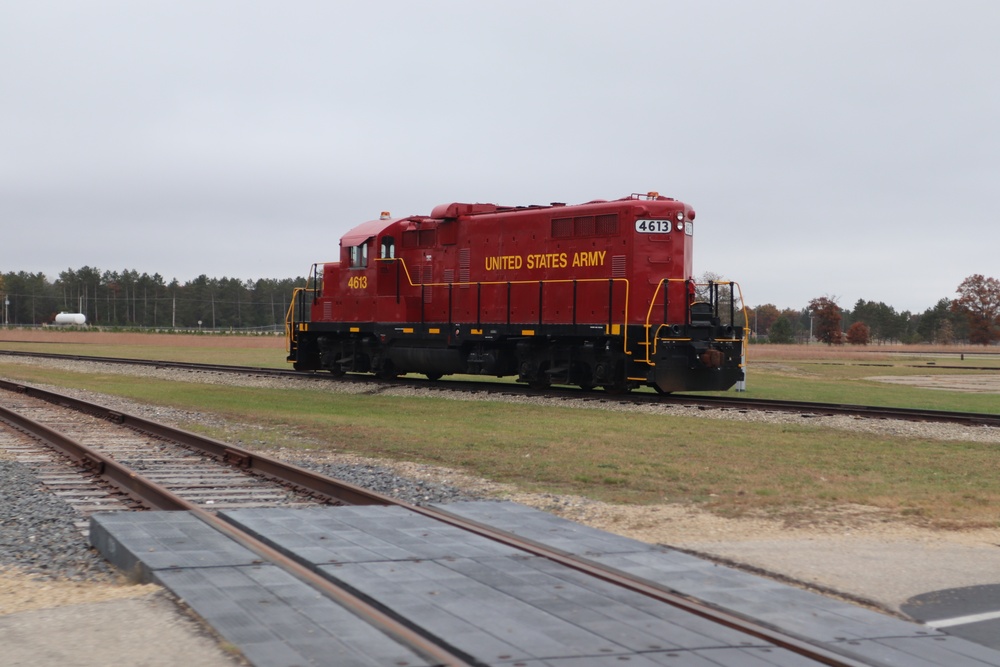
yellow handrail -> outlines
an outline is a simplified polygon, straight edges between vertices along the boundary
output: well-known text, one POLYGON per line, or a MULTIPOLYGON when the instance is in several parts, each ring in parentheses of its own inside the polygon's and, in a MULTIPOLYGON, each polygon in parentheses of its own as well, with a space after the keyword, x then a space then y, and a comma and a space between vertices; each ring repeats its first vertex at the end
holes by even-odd
POLYGON ((300 293, 316 293, 317 289, 304 287, 295 287, 293 293, 289 307, 286 313, 285 322, 286 353, 290 354, 293 340, 295 336, 294 323, 295 308, 300 293))
MULTIPOLYGON (((610 278, 484 281, 461 283, 436 282, 430 283, 414 282, 406 262, 403 258, 376 258, 375 262, 397 262, 402 265, 407 284, 411 287, 447 287, 455 285, 520 285, 531 284, 538 285, 553 284, 613 282, 625 284, 624 318, 621 322, 623 334, 623 351, 628 355, 632 354, 628 347, 628 317, 631 293, 631 285, 627 278, 610 278)), ((637 360, 652 366, 661 331, 668 323, 659 324, 653 333, 651 323, 653 309, 662 288, 672 282, 688 282, 684 279, 676 278, 666 278, 659 281, 650 300, 644 323, 646 358, 637 360)), ((319 294, 318 288, 300 287, 294 289, 291 301, 285 317, 286 353, 290 354, 296 334, 295 327, 295 310, 297 301, 302 294, 319 294)), ((748 354, 749 318, 741 286, 736 281, 719 281, 714 284, 735 286, 739 300, 744 323, 741 344, 743 361, 739 366, 744 367, 748 354)), ((703 286, 708 283, 696 283, 703 286)), ((609 326, 613 326, 614 322, 609 322, 609 326)))
POLYGON ((410 287, 444 287, 452 285, 493 285, 556 284, 561 283, 565 284, 576 283, 605 283, 609 281, 625 284, 625 301, 624 308, 625 318, 621 323, 624 334, 623 343, 626 353, 630 354, 627 348, 627 322, 630 294, 630 284, 627 278, 602 278, 578 279, 526 280, 492 281, 462 282, 454 282, 414 283, 405 261, 403 258, 377 258, 376 262, 398 262, 402 264, 405 276, 410 287))
MULTIPOLYGON (((650 342, 650 330, 653 326, 650 322, 652 318, 652 312, 659 292, 664 283, 677 282, 686 282, 686 280, 677 278, 667 278, 660 281, 650 301, 644 326, 646 334, 646 359, 639 360, 653 366, 652 357, 656 350, 660 332, 667 323, 659 324, 650 342)), ((735 286, 738 295, 744 322, 743 335, 741 343, 743 360, 747 358, 749 329, 748 325, 748 315, 740 284, 735 281, 715 281, 714 284, 735 286)), ((696 285, 706 285, 709 283, 696 283, 696 285)))
MULTIPOLYGON (((623 349, 626 354, 632 354, 628 347, 628 317, 631 285, 627 278, 600 278, 578 279, 487 281, 463 283, 434 282, 430 283, 414 282, 406 262, 403 258, 376 258, 375 262, 397 262, 402 265, 407 284, 411 287, 446 287, 456 285, 517 285, 532 284, 536 285, 578 283, 617 282, 625 284, 625 302, 624 307, 625 319, 621 321, 623 336, 623 349)), ((651 365, 660 337, 660 332, 668 323, 659 324, 653 333, 651 321, 653 309, 660 292, 664 285, 674 282, 688 282, 684 279, 676 278, 666 278, 659 281, 650 300, 644 324, 646 356, 638 361, 651 365)), ((290 353, 292 344, 295 337, 294 325, 295 305, 301 293, 318 294, 317 288, 299 287, 294 289, 291 301, 285 318, 286 352, 290 353)), ((742 342, 742 357, 746 360, 748 349, 749 320, 741 286, 736 281, 719 281, 714 284, 735 286, 741 306, 744 322, 742 342)), ((696 283, 703 286, 708 283, 696 283)))

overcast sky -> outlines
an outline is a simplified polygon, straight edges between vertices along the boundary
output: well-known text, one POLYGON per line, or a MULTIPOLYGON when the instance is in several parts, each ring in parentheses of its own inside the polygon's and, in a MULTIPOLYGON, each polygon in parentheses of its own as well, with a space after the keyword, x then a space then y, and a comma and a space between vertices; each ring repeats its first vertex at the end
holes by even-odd
POLYGON ((463 200, 515 205, 611 199, 651 190, 686 201, 696 209, 695 269, 739 281, 749 304, 802 308, 814 297, 831 296, 848 309, 861 297, 917 313, 954 294, 959 283, 974 272, 1000 278, 1000 2, 911 0, 706 2, 575 0, 300 2, 5 0, 0 5, 0 271, 44 272, 51 280, 67 268, 131 269, 186 281, 196 277, 281 278, 305 275, 312 263, 335 259, 340 234, 387 209, 395 215, 428 214, 435 204, 463 200))

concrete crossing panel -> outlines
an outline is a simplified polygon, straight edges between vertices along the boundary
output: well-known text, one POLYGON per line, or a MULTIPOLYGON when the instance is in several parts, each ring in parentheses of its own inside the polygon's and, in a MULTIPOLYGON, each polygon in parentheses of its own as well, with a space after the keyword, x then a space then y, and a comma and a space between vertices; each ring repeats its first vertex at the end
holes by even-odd
POLYGON ((348 667, 380 667, 386 665, 426 666, 429 662, 275 565, 262 565, 258 556, 185 511, 97 514, 91 521, 91 543, 122 570, 142 573, 142 579, 163 585, 210 625, 221 637, 234 644, 255 667, 301 667, 307 665, 344 665, 348 667))

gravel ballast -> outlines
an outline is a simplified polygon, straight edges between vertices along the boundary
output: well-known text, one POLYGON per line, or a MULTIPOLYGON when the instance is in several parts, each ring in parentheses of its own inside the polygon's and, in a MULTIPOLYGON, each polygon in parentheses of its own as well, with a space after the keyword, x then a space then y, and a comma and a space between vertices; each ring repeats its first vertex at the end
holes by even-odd
POLYGON ((73 509, 61 499, 42 489, 41 483, 27 465, 13 461, 0 460, 0 566, 14 566, 24 572, 46 579, 65 579, 74 581, 110 578, 112 571, 106 561, 91 549, 74 523, 78 517, 73 509))

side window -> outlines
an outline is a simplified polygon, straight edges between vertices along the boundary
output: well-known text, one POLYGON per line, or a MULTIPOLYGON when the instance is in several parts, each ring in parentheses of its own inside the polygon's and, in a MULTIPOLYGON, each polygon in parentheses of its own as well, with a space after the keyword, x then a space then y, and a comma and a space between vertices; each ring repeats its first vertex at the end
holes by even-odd
POLYGON ((387 236, 382 238, 381 245, 380 258, 385 259, 391 259, 395 257, 394 238, 387 236))
POLYGON ((368 242, 366 241, 360 245, 350 247, 350 268, 363 268, 368 266, 368 242))

